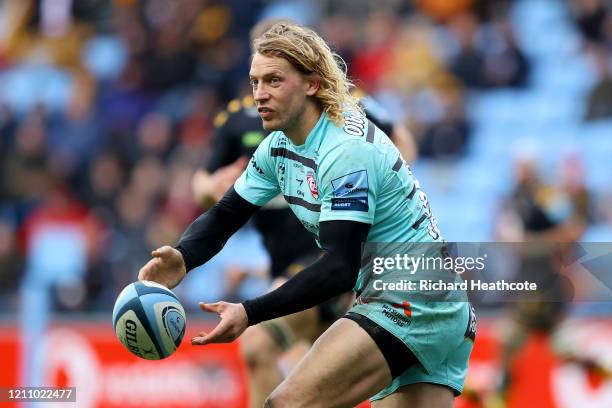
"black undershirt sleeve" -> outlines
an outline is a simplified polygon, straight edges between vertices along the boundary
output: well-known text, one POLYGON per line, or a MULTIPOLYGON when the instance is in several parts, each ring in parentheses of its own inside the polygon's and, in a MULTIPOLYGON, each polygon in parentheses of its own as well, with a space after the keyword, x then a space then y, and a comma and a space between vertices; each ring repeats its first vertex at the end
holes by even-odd
POLYGON ((188 271, 206 262, 221 250, 225 243, 237 230, 241 228, 260 207, 252 204, 239 195, 232 186, 218 203, 197 218, 185 231, 178 242, 175 248, 181 252, 188 271))
POLYGON ((249 325, 305 310, 352 289, 356 283, 360 266, 362 244, 366 239, 371 225, 353 221, 326 221, 320 223, 319 238, 324 252, 323 256, 275 290, 257 298, 243 302, 248 318, 249 325))

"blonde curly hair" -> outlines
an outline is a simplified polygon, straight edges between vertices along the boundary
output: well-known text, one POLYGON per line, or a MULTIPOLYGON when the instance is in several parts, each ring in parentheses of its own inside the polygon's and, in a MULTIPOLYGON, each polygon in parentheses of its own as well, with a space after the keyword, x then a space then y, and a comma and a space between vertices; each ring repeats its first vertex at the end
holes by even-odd
POLYGON ((319 106, 335 124, 340 125, 344 123, 343 111, 356 111, 364 113, 357 98, 351 96, 351 89, 355 87, 348 77, 346 64, 340 56, 332 51, 328 45, 317 33, 310 29, 288 21, 281 21, 272 25, 257 37, 253 39, 252 46, 253 52, 266 56, 280 57, 286 60, 299 72, 305 75, 315 74, 320 81, 320 86, 314 97, 319 106))

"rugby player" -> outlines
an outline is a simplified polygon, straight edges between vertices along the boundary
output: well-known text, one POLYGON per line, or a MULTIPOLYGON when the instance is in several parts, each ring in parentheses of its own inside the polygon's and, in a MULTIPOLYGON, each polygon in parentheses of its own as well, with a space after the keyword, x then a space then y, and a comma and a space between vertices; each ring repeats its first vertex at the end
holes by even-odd
MULTIPOLYGON (((350 297, 341 295, 310 310, 266 322, 248 329, 243 336, 240 345, 241 354, 246 364, 248 380, 249 407, 261 407, 265 399, 308 348, 331 324, 345 313, 350 304, 350 297)), ((196 171, 192 180, 193 198, 204 208, 209 208, 218 201, 244 170, 249 158, 266 135, 252 96, 248 95, 229 102, 226 109, 216 116, 212 150, 203 168, 196 171)), ((290 210, 286 201, 279 194, 253 216, 253 223, 262 236, 264 245, 270 256, 271 262, 270 274, 273 280, 272 288, 282 284, 320 254, 311 233, 304 228, 290 210)), ((358 98, 368 118, 382 131, 390 137, 406 161, 411 163, 416 154, 416 144, 411 134, 403 124, 393 121, 375 101, 358 90, 352 89, 352 95, 358 98)), ((260 34, 273 25, 265 20, 252 30, 260 34)))
MULTIPOLYGON (((265 130, 272 133, 258 147, 245 171, 219 202, 190 225, 175 248, 165 246, 152 252, 153 258, 139 271, 139 279, 153 280, 172 288, 181 282, 188 271, 205 262, 220 250, 224 242, 267 202, 281 193, 303 225, 318 238, 323 255, 280 287, 260 297, 238 304, 223 302, 200 304, 203 311, 218 313, 221 320, 210 333, 200 333, 191 344, 200 345, 233 341, 249 327, 265 321, 308 309, 351 289, 359 294, 357 301, 345 316, 334 323, 316 342, 299 364, 266 399, 265 407, 315 407, 352 406, 371 396, 373 406, 451 407, 454 395, 461 393, 475 333, 475 321, 468 302, 442 297, 439 302, 405 301, 402 293, 374 291, 372 271, 361 267, 362 244, 371 242, 418 243, 443 243, 424 194, 398 151, 387 136, 366 119, 349 90, 351 86, 338 58, 315 32, 294 24, 278 23, 255 40, 250 75, 254 98, 265 130), (388 312, 398 305, 403 305, 403 316, 388 312)), ((381 279, 398 275, 388 274, 375 277, 381 279)))

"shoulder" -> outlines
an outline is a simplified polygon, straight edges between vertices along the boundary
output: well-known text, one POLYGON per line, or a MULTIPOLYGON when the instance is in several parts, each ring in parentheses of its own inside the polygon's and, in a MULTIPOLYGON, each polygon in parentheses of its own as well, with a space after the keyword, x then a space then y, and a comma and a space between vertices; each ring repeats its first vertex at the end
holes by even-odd
POLYGON ((362 154, 366 152, 372 153, 377 150, 375 145, 371 139, 371 134, 375 129, 364 116, 357 112, 354 113, 350 112, 345 114, 345 122, 340 126, 330 123, 322 144, 322 155, 329 156, 335 156, 343 154, 362 154))
POLYGON ((327 146, 321 153, 319 159, 319 173, 323 178, 341 172, 348 172, 373 169, 380 160, 379 153, 373 144, 369 143, 357 137, 343 136, 331 141, 326 141, 327 146))

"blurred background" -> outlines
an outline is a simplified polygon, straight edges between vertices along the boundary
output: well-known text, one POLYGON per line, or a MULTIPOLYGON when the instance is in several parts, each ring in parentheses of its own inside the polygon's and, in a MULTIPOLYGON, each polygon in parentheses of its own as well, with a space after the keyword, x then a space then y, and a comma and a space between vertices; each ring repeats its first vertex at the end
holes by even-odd
MULTIPOLYGON (((202 211, 192 197, 192 175, 209 157, 214 130, 248 89, 249 29, 264 18, 285 17, 315 28, 346 61, 351 79, 386 110, 391 118, 407 126, 419 150, 412 169, 426 192, 446 240, 469 242, 612 242, 612 3, 608 0, 337 0, 306 1, 240 0, 0 0, 0 355, 7 367, 1 385, 81 384, 79 406, 242 406, 245 390, 234 346, 204 351, 186 351, 178 360, 151 364, 138 361, 121 348, 110 327, 110 313, 119 290, 132 281, 154 247, 175 243, 186 226, 202 211), (182 389, 182 400, 170 390, 182 389), (135 372, 143 380, 133 384, 135 372)), ((612 307, 605 297, 597 302, 564 302, 560 307, 485 306, 481 312, 480 332, 461 406, 612 407, 612 307)), ((207 270, 192 275, 177 291, 190 315, 198 319, 197 300, 242 299, 266 291, 269 259, 255 230, 247 230, 207 270)), ((526 261, 522 264, 540 271, 548 266, 526 261)))

